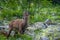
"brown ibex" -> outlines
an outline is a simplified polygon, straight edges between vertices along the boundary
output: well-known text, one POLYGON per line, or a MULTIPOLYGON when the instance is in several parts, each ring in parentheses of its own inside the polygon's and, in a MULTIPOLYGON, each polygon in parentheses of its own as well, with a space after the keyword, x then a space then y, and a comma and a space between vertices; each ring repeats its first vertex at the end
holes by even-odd
POLYGON ((17 32, 16 31, 17 29, 20 34, 24 34, 26 27, 27 29, 27 25, 28 17, 29 15, 27 11, 25 11, 23 15, 23 18, 21 19, 17 19, 10 22, 9 27, 9 33, 7 33, 7 39, 9 37, 12 30, 15 30, 15 35, 17 32))

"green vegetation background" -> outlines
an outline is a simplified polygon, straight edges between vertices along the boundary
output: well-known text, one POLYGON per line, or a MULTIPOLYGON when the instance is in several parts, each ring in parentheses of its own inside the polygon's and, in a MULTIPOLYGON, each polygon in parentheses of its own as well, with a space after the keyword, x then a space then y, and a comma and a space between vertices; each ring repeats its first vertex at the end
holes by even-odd
MULTIPOLYGON (((8 21, 15 19, 14 17, 22 18, 23 12, 24 10, 28 10, 30 12, 30 16, 29 16, 30 18, 29 18, 30 20, 29 20, 29 23, 33 23, 38 21, 45 21, 46 19, 50 19, 54 21, 60 22, 60 5, 58 5, 58 4, 54 5, 52 4, 52 0, 48 1, 48 0, 0 0, 0 22, 1 20, 7 20, 8 21)), ((25 40, 27 40, 30 39, 31 40, 31 38, 29 37, 28 36, 26 37, 25 35, 26 39, 25 40), (27 37, 28 37, 28 38, 27 37)), ((1 38, 1 36, 0 36, 0 40, 5 40, 5 38, 1 38)), ((3 37, 3 36, 2 37, 3 37)), ((15 39, 14 39, 15 40, 15 39)))
POLYGON ((60 19, 60 5, 57 4, 55 5, 52 4, 52 0, 48 1, 49 0, 37 0, 39 1, 35 0, 0 0, 0 20, 4 20, 5 19, 9 21, 14 19, 14 17, 22 18, 23 12, 24 10, 28 10, 30 13, 30 23, 33 23, 39 21, 45 21, 47 18, 55 20, 58 19, 60 19))

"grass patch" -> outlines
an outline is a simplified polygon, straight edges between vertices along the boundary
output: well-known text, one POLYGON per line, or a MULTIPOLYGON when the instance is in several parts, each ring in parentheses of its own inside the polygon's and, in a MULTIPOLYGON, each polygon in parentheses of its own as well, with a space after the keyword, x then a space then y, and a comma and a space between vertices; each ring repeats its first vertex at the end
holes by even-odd
MULTIPOLYGON (((25 35, 21 35, 17 34, 16 36, 11 36, 10 35, 9 40, 17 40, 19 38, 22 40, 32 40, 32 39, 29 35, 23 34, 25 35)), ((0 35, 0 40, 6 40, 6 37, 4 35, 0 35)))
POLYGON ((40 29, 38 29, 34 31, 36 34, 40 32, 42 32, 42 30, 40 29))

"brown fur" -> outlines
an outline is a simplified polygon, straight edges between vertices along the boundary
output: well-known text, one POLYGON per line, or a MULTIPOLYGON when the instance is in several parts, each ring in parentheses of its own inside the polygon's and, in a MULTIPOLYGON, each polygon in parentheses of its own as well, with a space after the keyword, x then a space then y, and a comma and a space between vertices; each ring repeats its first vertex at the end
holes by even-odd
MULTIPOLYGON (((24 34, 25 30, 27 26, 28 16, 28 12, 25 12, 23 16, 23 19, 17 19, 10 22, 9 27, 9 33, 7 35, 7 39, 9 37, 12 30, 18 30, 19 33, 20 31, 20 34, 24 34)), ((15 35, 17 32, 15 31, 15 35)))

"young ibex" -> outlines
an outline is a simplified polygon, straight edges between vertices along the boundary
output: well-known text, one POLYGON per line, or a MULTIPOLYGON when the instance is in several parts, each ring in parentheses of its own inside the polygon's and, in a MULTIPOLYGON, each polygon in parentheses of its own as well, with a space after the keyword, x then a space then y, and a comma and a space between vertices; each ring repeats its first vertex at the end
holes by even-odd
POLYGON ((28 17, 29 15, 27 11, 25 11, 23 15, 23 18, 21 19, 17 19, 10 22, 9 27, 9 33, 7 35, 7 39, 9 37, 12 30, 15 30, 15 35, 17 33, 16 30, 19 30, 17 31, 21 33, 19 34, 24 34, 26 27, 27 29, 27 25, 28 17))

